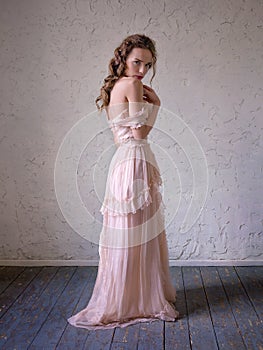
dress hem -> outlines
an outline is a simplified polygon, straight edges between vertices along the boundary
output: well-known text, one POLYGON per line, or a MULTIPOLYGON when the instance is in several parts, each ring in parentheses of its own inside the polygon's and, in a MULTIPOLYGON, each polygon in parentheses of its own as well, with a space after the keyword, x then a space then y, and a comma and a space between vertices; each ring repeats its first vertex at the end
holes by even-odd
POLYGON ((149 322, 151 323, 159 320, 169 322, 175 322, 178 320, 179 316, 179 312, 175 310, 176 315, 174 317, 162 315, 162 313, 159 314, 154 316, 144 317, 133 318, 122 322, 120 321, 111 322, 106 324, 99 323, 95 325, 91 325, 77 324, 72 320, 74 316, 68 319, 69 324, 78 328, 84 328, 89 330, 102 329, 110 329, 118 327, 122 328, 139 323, 145 322, 149 322))

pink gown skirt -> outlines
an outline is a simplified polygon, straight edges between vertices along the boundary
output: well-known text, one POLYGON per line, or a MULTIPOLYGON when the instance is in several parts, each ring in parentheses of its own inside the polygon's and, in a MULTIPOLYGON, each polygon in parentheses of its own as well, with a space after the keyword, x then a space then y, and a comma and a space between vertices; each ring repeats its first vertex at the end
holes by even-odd
POLYGON ((73 326, 89 329, 105 329, 117 327, 123 327, 140 322, 150 322, 158 319, 166 321, 175 321, 179 316, 179 312, 175 309, 176 291, 172 283, 169 271, 168 252, 164 220, 164 206, 160 190, 162 182, 158 166, 147 139, 139 140, 129 139, 118 147, 111 161, 106 186, 104 201, 101 208, 103 216, 103 226, 100 237, 99 253, 100 258, 97 276, 92 295, 87 306, 82 310, 67 320, 73 326))

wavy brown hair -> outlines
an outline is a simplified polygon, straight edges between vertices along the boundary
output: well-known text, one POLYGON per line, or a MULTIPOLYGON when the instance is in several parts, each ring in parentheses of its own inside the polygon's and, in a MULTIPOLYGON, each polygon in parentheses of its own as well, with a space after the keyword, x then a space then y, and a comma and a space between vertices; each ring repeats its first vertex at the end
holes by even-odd
POLYGON ((127 56, 129 55, 133 48, 141 48, 150 50, 152 54, 152 62, 153 74, 151 78, 150 85, 156 73, 155 67, 157 56, 155 45, 154 41, 148 37, 142 34, 134 34, 125 38, 120 45, 114 51, 114 57, 110 61, 108 66, 109 72, 108 76, 104 80, 103 84, 100 90, 100 94, 95 101, 97 108, 101 111, 108 106, 110 99, 110 94, 113 87, 118 79, 123 76, 125 71, 127 67, 126 64, 127 56), (97 102, 102 101, 100 106, 97 102))

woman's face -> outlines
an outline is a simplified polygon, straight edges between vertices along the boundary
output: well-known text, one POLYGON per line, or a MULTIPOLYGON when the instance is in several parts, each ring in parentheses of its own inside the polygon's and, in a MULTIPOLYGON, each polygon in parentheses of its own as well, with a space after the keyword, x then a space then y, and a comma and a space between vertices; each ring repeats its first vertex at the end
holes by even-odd
POLYGON ((135 77, 141 80, 152 66, 152 54, 150 50, 141 48, 133 48, 129 55, 127 56, 126 63, 127 67, 125 71, 124 75, 130 77, 135 77))

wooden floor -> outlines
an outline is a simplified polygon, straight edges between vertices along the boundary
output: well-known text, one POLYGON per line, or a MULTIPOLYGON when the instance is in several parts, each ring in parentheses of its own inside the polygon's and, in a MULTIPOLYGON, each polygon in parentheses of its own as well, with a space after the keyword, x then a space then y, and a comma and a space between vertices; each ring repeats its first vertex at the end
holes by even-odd
POLYGON ((181 315, 180 319, 175 322, 154 321, 150 324, 146 323, 140 323, 125 328, 91 331, 73 327, 67 323, 67 318, 81 309, 87 304, 92 292, 98 267, 0 267, 0 349, 64 349, 78 350, 83 349, 95 350, 110 349, 143 349, 147 350, 160 349, 186 350, 191 349, 209 350, 218 349, 263 349, 263 266, 237 267, 223 267, 169 267, 177 290, 177 299, 176 306, 181 315))

